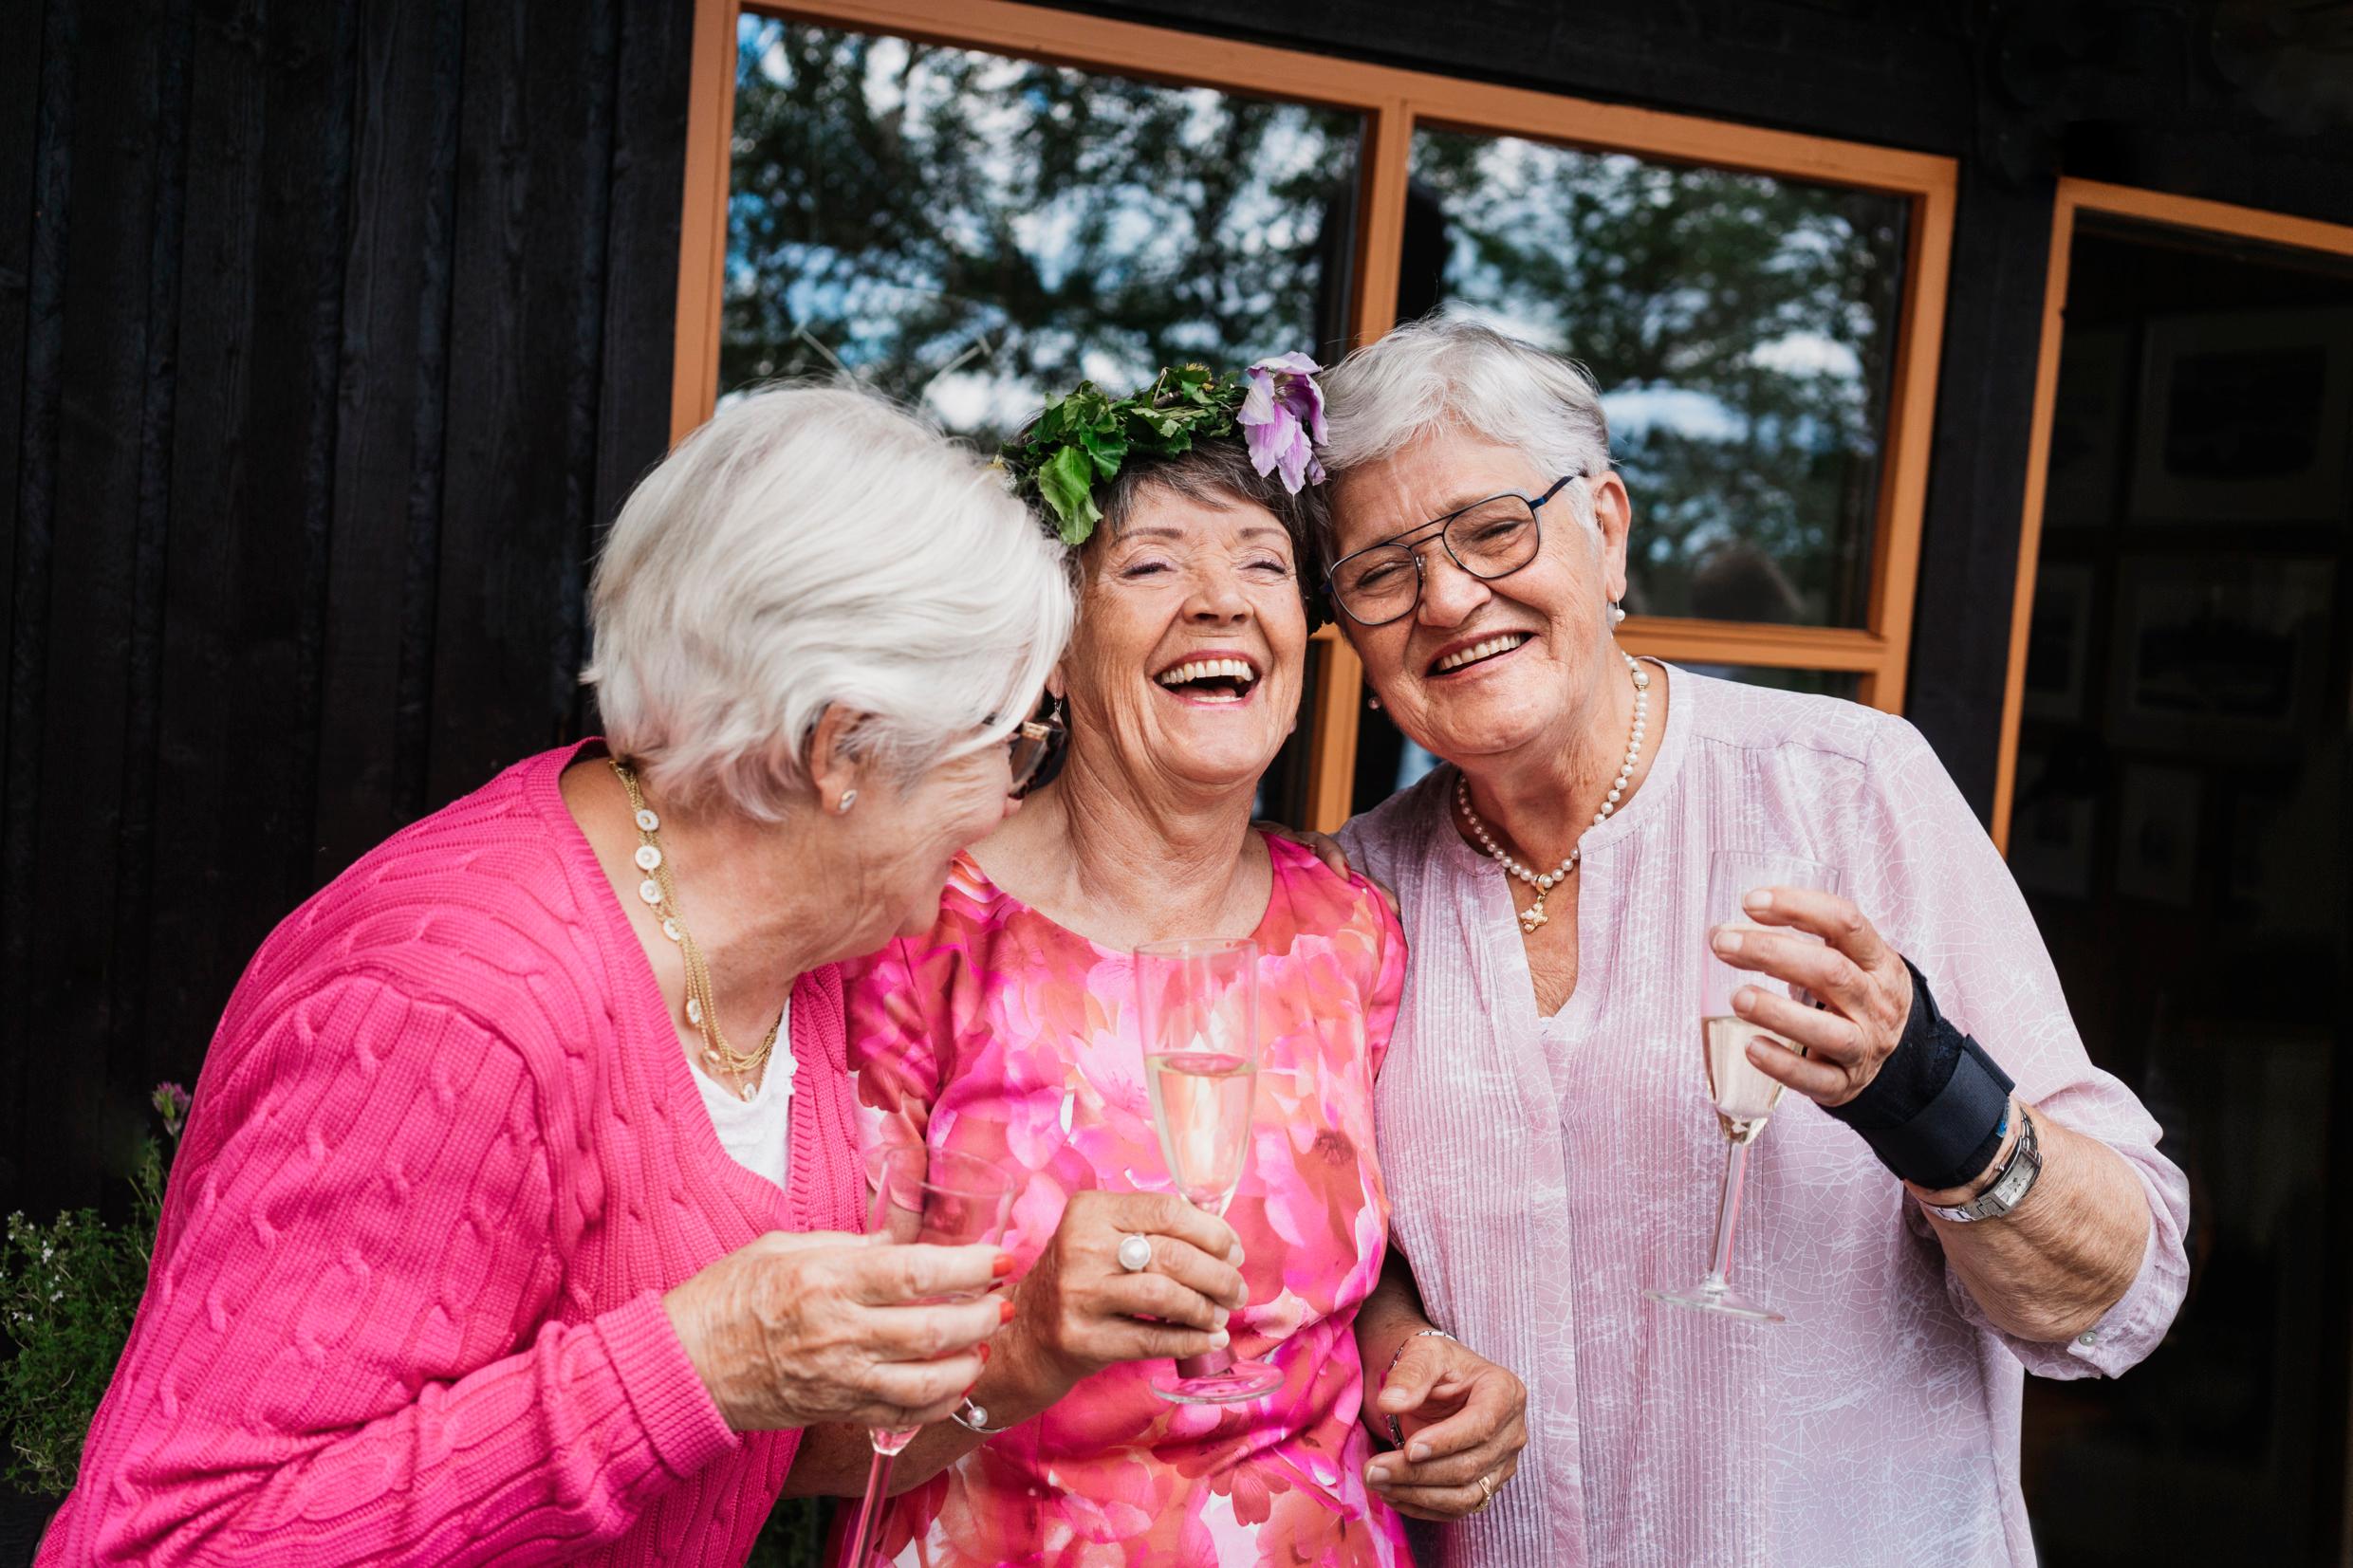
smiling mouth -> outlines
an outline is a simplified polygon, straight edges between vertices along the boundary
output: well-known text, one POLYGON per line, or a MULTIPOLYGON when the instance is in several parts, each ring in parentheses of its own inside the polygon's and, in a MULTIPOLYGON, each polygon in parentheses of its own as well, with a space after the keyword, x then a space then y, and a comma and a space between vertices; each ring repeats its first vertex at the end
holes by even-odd
POLYGON ((1158 685, 1183 698, 1202 703, 1237 703, 1246 699, 1259 679, 1257 673, 1244 660, 1230 658, 1212 658, 1188 661, 1162 672, 1155 678, 1158 685))
POLYGON ((1531 635, 1521 631, 1497 635, 1449 654, 1435 662, 1430 671, 1431 674, 1443 674, 1499 656, 1515 649, 1529 639, 1531 635))

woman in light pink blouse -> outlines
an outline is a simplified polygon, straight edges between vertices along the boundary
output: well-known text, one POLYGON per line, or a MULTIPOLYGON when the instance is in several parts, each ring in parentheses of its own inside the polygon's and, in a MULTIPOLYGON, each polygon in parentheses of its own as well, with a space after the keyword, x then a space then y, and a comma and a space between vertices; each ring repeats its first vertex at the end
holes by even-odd
MULTIPOLYGON (((1406 957, 1382 898, 1299 846, 1251 830, 1252 794, 1297 716, 1308 627, 1298 569, 1306 510, 1228 429, 1162 456, 1132 452, 1099 493, 1102 522, 1083 547, 1080 627, 1050 688, 1068 704, 1068 765, 1003 828, 960 861, 932 927, 852 967, 852 1055, 871 1143, 955 1149, 997 1160, 1024 1179, 1007 1245, 1018 1262, 1017 1316, 996 1339, 972 1411, 928 1430, 901 1457, 880 1546, 888 1561, 941 1568, 1032 1563, 1391 1568, 1407 1561, 1397 1510, 1451 1519, 1507 1481, 1521 1436, 1517 1380, 1392 1302, 1383 1287, 1388 1209, 1371 1113, 1406 957), (1247 1172, 1220 1223, 1172 1193, 1146 1099, 1129 954, 1142 942, 1178 936, 1252 936, 1260 949, 1261 1058, 1247 1172), (1244 1404, 1172 1406, 1149 1388, 1168 1358, 1225 1346, 1283 1374, 1277 1391, 1244 1404), (1392 1420, 1423 1457, 1372 1455, 1392 1420)), ((850 1493, 864 1472, 862 1436, 839 1430, 816 1440, 794 1484, 850 1493)), ((1314 394, 1289 360, 1257 387, 1267 409, 1314 394)), ((1305 434, 1293 432, 1291 484, 1306 475, 1305 434)))
POLYGON ((1997 854, 1919 736, 1900 719, 1834 700, 1754 689, 1626 657, 1614 641, 1632 522, 1594 385, 1579 371, 1524 343, 1457 322, 1408 326, 1352 356, 1330 378, 1328 584, 1373 690, 1403 732, 1447 764, 1343 833, 1353 864, 1396 889, 1414 962, 1376 1103, 1394 1227, 1432 1319, 1527 1379, 1531 1430, 1520 1475, 1489 1513, 1441 1531, 1431 1561, 1491 1568, 2022 1564, 2034 1559, 2017 1472, 2022 1375, 2116 1375, 2157 1345, 2184 1293, 2186 1186, 2135 1097, 2088 1061, 2036 931, 1997 854), (1707 943, 1782 985, 1745 987, 1734 1010, 1807 1052, 1759 1041, 1750 1061, 1791 1090, 1751 1153, 1732 1279, 1753 1282, 1791 1320, 1769 1326, 1666 1309, 1642 1292, 1686 1285, 1709 1256, 1724 1148, 1699 1061, 1699 964, 1707 943), (1712 851, 1771 852, 1841 867, 1847 897, 1765 889, 1746 905, 1751 924, 1710 932, 1702 911, 1712 851))

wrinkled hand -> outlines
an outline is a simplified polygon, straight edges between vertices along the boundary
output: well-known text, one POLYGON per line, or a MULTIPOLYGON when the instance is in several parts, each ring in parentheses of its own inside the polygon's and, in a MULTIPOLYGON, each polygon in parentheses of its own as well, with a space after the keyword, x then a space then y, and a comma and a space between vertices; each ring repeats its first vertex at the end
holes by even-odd
POLYGON ((1452 1339, 1427 1335, 1410 1339, 1375 1400, 1379 1427, 1395 1414, 1406 1442, 1402 1450, 1376 1455, 1366 1469, 1367 1484, 1398 1511, 1420 1519, 1445 1522, 1476 1511, 1515 1474, 1519 1453, 1526 1442, 1526 1389, 1517 1375, 1452 1339))
POLYGON ((770 1233, 713 1264, 664 1295, 664 1306, 679 1339, 732 1430, 745 1431, 801 1428, 827 1422, 888 1428, 913 1427, 942 1419, 977 1379, 985 1360, 978 1347, 1003 1322, 1003 1298, 987 1294, 1002 1276, 995 1246, 872 1245, 862 1238, 834 1233, 770 1233), (947 1294, 979 1298, 943 1304, 910 1304, 947 1294))
MULTIPOLYGON (((1310 830, 1297 830, 1268 821, 1258 821, 1251 825, 1264 835, 1281 838, 1307 848, 1337 876, 1344 880, 1354 874, 1343 849, 1334 837, 1310 830)), ((1381 897, 1393 915, 1401 917, 1401 907, 1392 889, 1365 874, 1363 878, 1381 897)))
POLYGON ((1040 1392, 1048 1401, 1096 1371, 1125 1360, 1198 1356, 1228 1343, 1228 1315, 1247 1302, 1239 1243, 1227 1224, 1174 1195, 1082 1191, 1071 1196, 1053 1237, 1017 1287, 1015 1335, 1027 1343, 1023 1361, 1040 1366, 1056 1386, 1040 1392), (1152 1264, 1138 1273, 1122 1269, 1116 1255, 1122 1239, 1132 1233, 1147 1235, 1152 1245, 1152 1264))
POLYGON ((1804 1054, 1763 1040, 1751 1044, 1749 1058, 1769 1076, 1826 1107, 1843 1104, 1866 1088, 1901 1040, 1913 1001, 1912 977, 1900 954, 1884 941, 1854 904, 1836 895, 1807 889, 1768 888, 1747 894, 1743 911, 1761 926, 1788 928, 1822 938, 1818 943, 1788 932, 1720 926, 1711 935, 1714 952, 1737 968, 1761 972, 1787 983, 1793 993, 1786 996, 1757 985, 1741 986, 1731 998, 1736 1014, 1804 1050, 1804 1054))

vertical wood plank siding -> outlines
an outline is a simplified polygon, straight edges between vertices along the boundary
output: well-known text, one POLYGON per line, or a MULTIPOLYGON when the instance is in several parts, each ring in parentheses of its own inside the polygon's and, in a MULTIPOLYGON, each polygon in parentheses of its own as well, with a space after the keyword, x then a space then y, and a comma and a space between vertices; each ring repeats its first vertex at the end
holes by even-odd
MULTIPOLYGON (((580 731, 581 598, 595 537, 668 437, 694 4, 675 0, 0 0, 0 1209, 97 1200, 127 1163, 154 1079, 192 1074, 244 959, 274 921, 368 846, 519 756, 580 731)), ((1070 0, 1070 9, 1628 104, 1957 157, 1962 169, 1906 706, 1981 811, 1991 804, 2045 250, 2056 171, 2353 221, 2347 128, 2292 132, 2196 68, 2113 84, 2095 64, 2018 77, 2005 49, 2051 8, 1986 0, 1961 6, 1704 0, 1670 7, 1581 0, 1268 8, 1254 0, 1070 0)), ((2069 0, 2095 16, 2171 17, 2203 39, 2188 0, 2069 0)))
POLYGON ((0 8, 0 481, 6 734, 0 736, 0 1209, 113 1200, 157 1078, 192 1076, 243 962, 276 920, 368 846, 518 757, 580 732, 584 584, 594 542, 630 485, 665 446, 691 11, 667 0, 38 0, 0 8))

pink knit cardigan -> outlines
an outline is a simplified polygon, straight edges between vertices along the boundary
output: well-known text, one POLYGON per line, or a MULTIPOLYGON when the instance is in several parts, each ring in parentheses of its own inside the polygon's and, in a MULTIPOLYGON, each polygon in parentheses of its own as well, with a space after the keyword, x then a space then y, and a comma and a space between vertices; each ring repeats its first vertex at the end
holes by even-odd
POLYGON ((203 1068, 133 1334, 88 1438, 78 1485, 50 1526, 37 1560, 46 1564, 741 1563, 782 1485, 799 1433, 732 1434, 700 1382, 661 1309, 660 1293, 769 1229, 858 1228, 859 1182, 838 971, 806 974, 793 990, 791 1048, 798 1062, 789 1193, 735 1164, 720 1147, 640 947, 558 788, 573 748, 536 756, 380 846, 291 915, 263 946, 232 997, 203 1068))

